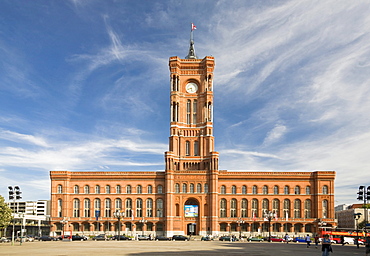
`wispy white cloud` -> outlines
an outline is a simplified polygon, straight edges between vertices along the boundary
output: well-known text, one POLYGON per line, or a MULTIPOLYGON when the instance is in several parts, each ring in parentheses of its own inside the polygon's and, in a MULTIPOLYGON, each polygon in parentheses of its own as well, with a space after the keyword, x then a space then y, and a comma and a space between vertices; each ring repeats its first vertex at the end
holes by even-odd
POLYGON ((15 132, 0 129, 0 139, 16 142, 30 144, 43 147, 49 147, 48 143, 47 142, 44 138, 36 136, 26 134, 22 134, 15 132))

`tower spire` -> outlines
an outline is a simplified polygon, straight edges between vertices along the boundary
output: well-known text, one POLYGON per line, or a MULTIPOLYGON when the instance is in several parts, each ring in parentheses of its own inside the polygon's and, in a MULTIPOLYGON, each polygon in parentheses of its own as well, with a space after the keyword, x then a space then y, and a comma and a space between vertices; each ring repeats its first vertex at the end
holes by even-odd
POLYGON ((189 51, 187 57, 186 55, 185 59, 198 59, 198 58, 195 52, 194 43, 193 32, 196 28, 196 27, 193 22, 192 24, 191 22, 190 42, 189 51))

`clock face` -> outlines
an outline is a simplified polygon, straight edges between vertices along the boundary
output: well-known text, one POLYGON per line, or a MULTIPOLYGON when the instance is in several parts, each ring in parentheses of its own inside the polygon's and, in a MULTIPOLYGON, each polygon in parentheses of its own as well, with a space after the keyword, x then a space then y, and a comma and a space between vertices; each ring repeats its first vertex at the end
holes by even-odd
POLYGON ((186 91, 189 93, 194 93, 198 90, 198 86, 194 83, 190 82, 192 83, 188 83, 186 86, 186 91))

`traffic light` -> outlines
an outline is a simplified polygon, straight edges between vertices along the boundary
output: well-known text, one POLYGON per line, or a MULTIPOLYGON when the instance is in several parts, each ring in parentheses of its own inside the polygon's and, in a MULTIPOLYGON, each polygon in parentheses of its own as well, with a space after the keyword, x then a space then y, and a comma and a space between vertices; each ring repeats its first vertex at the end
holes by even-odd
POLYGON ((9 191, 9 200, 14 200, 14 192, 13 187, 10 186, 8 187, 9 191))
POLYGON ((367 187, 366 195, 366 199, 369 200, 370 200, 370 186, 367 187))
POLYGON ((16 200, 21 200, 22 198, 22 192, 21 192, 19 187, 17 186, 14 187, 14 188, 16 196, 16 200))
POLYGON ((364 198, 364 193, 365 187, 364 186, 360 186, 359 188, 359 192, 357 193, 358 195, 357 199, 362 201, 364 198))

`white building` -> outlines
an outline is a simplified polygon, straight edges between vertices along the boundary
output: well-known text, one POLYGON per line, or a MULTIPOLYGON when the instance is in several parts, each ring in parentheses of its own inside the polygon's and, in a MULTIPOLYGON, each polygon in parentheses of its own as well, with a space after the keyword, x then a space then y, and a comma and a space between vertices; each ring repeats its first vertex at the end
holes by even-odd
MULTIPOLYGON (((16 236, 20 235, 20 231, 23 230, 23 235, 35 235, 39 236, 44 235, 49 235, 50 231, 50 226, 49 222, 50 216, 50 200, 39 200, 37 201, 31 201, 9 202, 7 203, 13 212, 14 220, 14 232, 16 236)), ((13 221, 6 229, 7 236, 11 236, 13 229, 13 221)))

